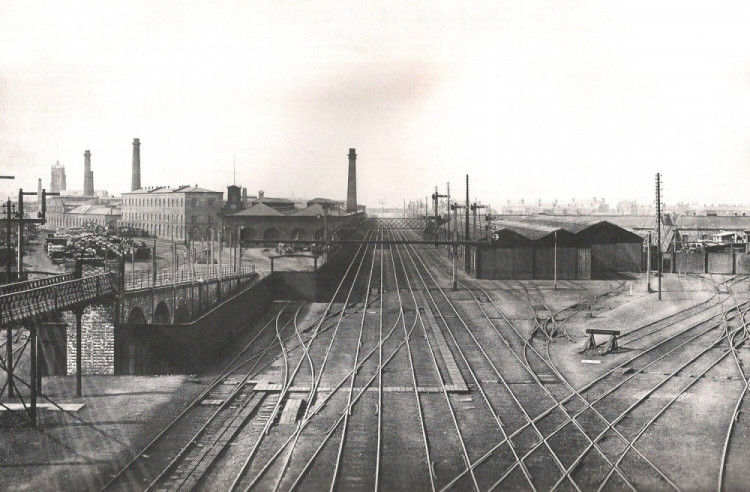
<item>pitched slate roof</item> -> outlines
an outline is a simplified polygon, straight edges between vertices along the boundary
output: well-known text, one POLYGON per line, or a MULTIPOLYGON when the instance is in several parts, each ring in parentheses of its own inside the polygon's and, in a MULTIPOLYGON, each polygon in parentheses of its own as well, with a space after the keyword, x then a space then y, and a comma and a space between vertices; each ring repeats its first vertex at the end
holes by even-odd
MULTIPOLYGON (((299 216, 315 216, 319 215, 322 216, 326 213, 320 203, 315 203, 303 209, 297 211, 292 215, 299 216)), ((346 213, 338 208, 328 208, 328 216, 336 216, 343 215, 346 213)))
POLYGON ((285 215, 273 208, 269 206, 262 203, 257 203, 250 207, 232 214, 228 214, 228 216, 282 216, 285 215))

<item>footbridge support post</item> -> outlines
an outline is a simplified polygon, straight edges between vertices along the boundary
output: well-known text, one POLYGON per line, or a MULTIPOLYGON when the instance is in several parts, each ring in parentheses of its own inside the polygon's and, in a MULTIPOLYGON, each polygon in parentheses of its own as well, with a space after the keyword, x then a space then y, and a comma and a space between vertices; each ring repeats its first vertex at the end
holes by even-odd
POLYGON ((12 325, 9 323, 7 327, 6 352, 6 367, 7 373, 8 397, 14 397, 13 365, 13 338, 12 325))
POLYGON ((29 418, 31 422, 32 427, 36 427, 37 421, 37 339, 37 331, 36 322, 31 322, 28 327, 29 333, 30 355, 30 382, 29 418))
POLYGON ((76 320, 76 397, 82 397, 82 318, 84 309, 82 307, 78 307, 73 310, 76 320))

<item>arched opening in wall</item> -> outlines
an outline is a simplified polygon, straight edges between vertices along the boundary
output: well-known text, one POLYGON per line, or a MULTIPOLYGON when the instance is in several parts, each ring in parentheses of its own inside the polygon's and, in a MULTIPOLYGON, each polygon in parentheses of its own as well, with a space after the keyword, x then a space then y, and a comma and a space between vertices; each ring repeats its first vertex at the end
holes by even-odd
POLYGON ((278 242, 280 235, 279 231, 275 228, 270 228, 265 230, 263 235, 263 239, 268 241, 265 244, 266 247, 274 246, 273 245, 278 242))
POLYGON ((201 239, 200 234, 199 228, 197 226, 193 226, 190 230, 190 235, 189 239, 194 241, 198 241, 201 239))
POLYGON ((138 307, 134 307, 130 312, 127 319, 126 324, 145 324, 147 323, 145 315, 143 311, 138 307))
POLYGON ((171 320, 169 309, 165 302, 161 301, 157 306, 155 310, 153 319, 155 324, 170 324, 171 320))
POLYGON ((254 230, 250 228, 242 228, 240 234, 241 241, 245 246, 252 247, 256 245, 247 244, 247 242, 256 239, 256 234, 254 230))
POLYGON ((323 228, 319 228, 319 229, 315 231, 314 238, 314 240, 322 240, 324 236, 324 230, 323 228))
POLYGON ((174 323, 186 323, 190 321, 190 313, 185 298, 180 298, 178 301, 177 306, 174 317, 174 323))
POLYGON ((291 238, 291 240, 303 240, 307 239, 307 233, 304 229, 300 228, 297 228, 292 231, 291 238))

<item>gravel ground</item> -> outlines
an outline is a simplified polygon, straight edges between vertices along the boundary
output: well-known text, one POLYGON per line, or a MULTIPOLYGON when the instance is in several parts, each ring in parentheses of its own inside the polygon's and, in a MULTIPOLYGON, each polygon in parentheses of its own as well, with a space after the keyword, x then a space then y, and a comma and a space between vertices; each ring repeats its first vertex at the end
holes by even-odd
POLYGON ((57 403, 83 403, 85 407, 71 415, 56 411, 41 410, 38 430, 22 425, 0 426, 0 488, 11 490, 94 490, 103 485, 107 476, 127 461, 132 452, 142 448, 183 408, 199 394, 204 386, 188 382, 188 376, 160 376, 156 377, 136 376, 88 376, 83 378, 84 398, 75 398, 75 377, 54 377, 45 379, 45 391, 49 398, 57 403))

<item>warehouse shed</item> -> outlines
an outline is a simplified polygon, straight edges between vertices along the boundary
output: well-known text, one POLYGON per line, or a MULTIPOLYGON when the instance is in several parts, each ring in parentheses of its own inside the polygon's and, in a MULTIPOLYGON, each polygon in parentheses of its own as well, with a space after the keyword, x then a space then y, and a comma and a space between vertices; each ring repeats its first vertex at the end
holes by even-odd
POLYGON ((477 247, 476 264, 476 278, 489 279, 554 279, 556 262, 556 279, 565 280, 607 279, 625 272, 640 272, 642 268, 643 240, 640 236, 607 221, 558 222, 553 220, 537 220, 532 221, 500 220, 493 225, 494 240, 477 247))

